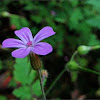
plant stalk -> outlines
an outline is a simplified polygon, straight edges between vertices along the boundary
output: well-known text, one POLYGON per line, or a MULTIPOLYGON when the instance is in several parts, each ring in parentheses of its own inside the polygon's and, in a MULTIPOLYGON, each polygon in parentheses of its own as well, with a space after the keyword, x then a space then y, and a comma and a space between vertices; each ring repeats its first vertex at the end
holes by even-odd
POLYGON ((100 72, 97 72, 93 70, 86 68, 79 66, 77 67, 83 71, 85 71, 96 74, 96 75, 100 75, 100 72))
POLYGON ((74 60, 74 58, 77 54, 79 52, 75 51, 72 56, 70 60, 70 61, 74 60))
POLYGON ((43 100, 46 100, 45 91, 44 93, 44 88, 42 80, 41 71, 41 69, 38 69, 37 71, 39 75, 40 80, 40 84, 42 92, 43 100))
POLYGON ((92 46, 91 49, 93 50, 100 49, 100 45, 96 45, 98 46, 92 46))
POLYGON ((47 96, 48 94, 57 82, 66 70, 66 68, 64 68, 59 74, 55 80, 53 82, 49 88, 46 93, 47 96))
MULTIPOLYGON (((61 77, 66 70, 66 66, 59 74, 55 80, 53 82, 49 88, 46 93, 47 96, 48 94, 57 82, 61 77)), ((74 58, 77 54, 79 52, 75 51, 72 56, 70 60, 70 61, 74 59, 74 58)))

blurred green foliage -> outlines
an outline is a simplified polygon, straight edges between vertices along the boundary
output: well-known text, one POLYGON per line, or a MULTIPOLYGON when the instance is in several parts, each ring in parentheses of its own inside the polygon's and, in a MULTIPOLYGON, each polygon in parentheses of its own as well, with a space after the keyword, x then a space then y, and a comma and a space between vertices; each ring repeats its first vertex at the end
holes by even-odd
MULTIPOLYGON (((61 64, 62 64, 61 60, 62 56, 64 58, 67 54, 69 59, 70 56, 71 58, 72 53, 76 50, 79 45, 86 45, 91 46, 100 44, 100 34, 99 36, 100 28, 100 0, 61 0, 57 1, 57 0, 46 1, 42 1, 22 0, 16 1, 8 0, 4 0, 0 2, 0 43, 1 45, 3 40, 9 37, 12 37, 17 38, 14 34, 14 30, 17 30, 22 28, 23 27, 28 27, 31 29, 33 36, 41 29, 45 26, 51 26, 54 30, 56 33, 55 35, 47 39, 43 40, 44 41, 49 43, 53 46, 54 50, 53 54, 50 55, 54 57, 49 59, 50 61, 55 60, 49 65, 54 67, 50 67, 52 71, 53 70, 56 71, 57 69, 53 65, 55 61, 58 65, 55 66, 62 66, 64 69, 63 65, 59 65, 59 60, 56 59, 60 59, 61 64), (3 13, 6 12, 8 13, 3 13)), ((15 60, 15 63, 10 63, 9 65, 4 59, 2 60, 3 56, 4 57, 6 51, 4 49, 4 51, 0 48, 0 71, 2 74, 2 70, 12 70, 11 75, 13 72, 13 79, 11 84, 11 81, 9 87, 13 86, 17 86, 13 84, 16 84, 15 80, 21 83, 21 86, 13 91, 13 93, 16 97, 24 99, 25 98, 29 99, 31 96, 30 91, 31 91, 30 87, 32 82, 34 81, 37 76, 37 75, 34 70, 30 70, 31 68, 29 62, 27 58, 23 59, 10 59, 14 62, 15 60), (6 62, 7 64, 3 64, 6 62), (12 66, 14 66, 14 70, 13 68, 12 66), (28 95, 23 95, 26 94, 28 95)), ((100 55, 97 50, 97 52, 88 53, 91 54, 84 57, 80 56, 76 57, 77 62, 84 67, 91 66, 90 68, 92 68, 98 71, 100 71, 100 58, 99 60, 100 55)), ((35 96, 40 96, 41 94, 38 80, 37 80, 33 83, 32 88, 32 90, 35 96)), ((75 82, 79 77, 77 72, 73 72, 72 75, 72 81, 75 82)), ((9 53, 7 54, 8 58, 12 56, 9 53)), ((83 81, 88 78, 84 75, 83 81)), ((88 95, 89 98, 94 95, 96 94, 90 94, 92 95, 88 95)), ((0 96, 0 100, 4 97, 0 96)), ((99 81, 98 82, 98 87, 96 88, 99 88, 99 81)), ((58 68, 59 73, 61 69, 58 68)), ((64 82, 62 87, 65 86, 64 82)), ((88 88, 86 92, 89 92, 88 88)), ((63 93, 63 88, 62 91, 59 91, 63 93)), ((93 90, 96 92, 97 89, 93 90)), ((69 92, 65 94, 67 94, 70 92, 68 91, 69 92)), ((55 76, 57 75, 52 75, 55 76)), ((64 93, 66 92, 65 90, 64 93)), ((63 95, 62 93, 61 96, 63 95)))
POLYGON ((6 100, 8 99, 4 96, 0 96, 0 99, 2 100, 6 100))

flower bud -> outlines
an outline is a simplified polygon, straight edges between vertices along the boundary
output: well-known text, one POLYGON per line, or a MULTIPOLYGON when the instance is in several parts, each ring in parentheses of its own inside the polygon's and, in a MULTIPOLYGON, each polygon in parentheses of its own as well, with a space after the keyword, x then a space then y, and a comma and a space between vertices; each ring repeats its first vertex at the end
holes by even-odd
POLYGON ((81 45, 83 46, 79 46, 77 50, 80 55, 86 55, 91 49, 91 47, 89 46, 81 45))
POLYGON ((36 70, 40 69, 42 64, 41 63, 39 56, 36 54, 31 52, 30 55, 30 61, 33 69, 36 70))
POLYGON ((6 11, 5 11, 0 14, 4 17, 9 17, 10 15, 10 13, 6 11))
POLYGON ((75 61, 71 61, 69 62, 68 62, 66 67, 70 70, 73 71, 77 71, 78 69, 78 65, 75 61))
POLYGON ((47 70, 41 70, 42 80, 43 82, 44 80, 45 79, 48 77, 48 73, 47 70))

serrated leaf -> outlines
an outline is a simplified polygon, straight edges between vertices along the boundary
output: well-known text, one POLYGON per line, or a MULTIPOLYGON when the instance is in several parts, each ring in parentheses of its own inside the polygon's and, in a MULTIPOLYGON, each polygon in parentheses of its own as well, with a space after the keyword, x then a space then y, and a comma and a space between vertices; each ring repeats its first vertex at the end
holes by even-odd
POLYGON ((69 23, 71 30, 73 28, 77 28, 77 26, 79 23, 79 21, 83 19, 83 15, 80 9, 81 8, 77 8, 73 10, 73 14, 72 12, 69 20, 70 21, 69 23))
POLYGON ((88 45, 93 46, 91 45, 96 45, 100 44, 100 41, 98 40, 96 35, 95 34, 91 34, 88 42, 88 45))
POLYGON ((91 4, 91 5, 100 7, 100 0, 86 0, 85 3, 87 4, 91 4))
POLYGON ((92 46, 95 45, 99 44, 100 43, 95 34, 91 33, 89 33, 85 32, 87 33, 82 33, 78 39, 78 41, 79 45, 83 44, 92 46))
POLYGON ((96 16, 96 17, 91 18, 87 20, 86 19, 86 23, 93 27, 96 27, 100 29, 100 16, 96 16))
POLYGON ((80 34, 82 34, 86 36, 87 34, 91 33, 91 26, 89 25, 85 22, 82 22, 78 25, 81 27, 78 28, 77 26, 76 31, 78 31, 78 34, 82 35, 80 34))
MULTIPOLYGON (((35 95, 40 96, 42 93, 40 85, 40 81, 38 79, 32 86, 33 92, 35 95)), ((47 80, 44 80, 43 85, 44 87, 45 85, 47 80)))
POLYGON ((31 96, 31 88, 27 86, 22 86, 24 87, 19 87, 19 88, 14 90, 13 93, 16 97, 21 98, 21 100, 25 100, 23 99, 28 100, 30 100, 31 96))
POLYGON ((12 79, 8 85, 10 87, 16 87, 17 85, 16 81, 13 79, 12 79))
POLYGON ((32 69, 29 74, 27 80, 27 84, 29 84, 30 85, 33 81, 35 78, 37 74, 35 73, 37 72, 32 69))
POLYGON ((35 71, 33 69, 31 69, 31 67, 30 67, 30 63, 27 58, 18 59, 18 58, 16 59, 16 64, 14 66, 15 69, 14 69, 14 77, 17 81, 21 82, 21 84, 25 85, 25 84, 31 84, 32 81, 33 81, 36 75, 35 71), (30 71, 31 70, 31 71, 30 71))

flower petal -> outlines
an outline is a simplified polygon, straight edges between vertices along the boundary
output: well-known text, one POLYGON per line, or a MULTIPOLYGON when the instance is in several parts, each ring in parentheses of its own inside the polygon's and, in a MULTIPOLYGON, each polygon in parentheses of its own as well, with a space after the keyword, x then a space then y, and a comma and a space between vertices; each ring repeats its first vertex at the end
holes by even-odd
POLYGON ((2 47, 4 48, 9 47, 7 48, 11 47, 15 48, 18 47, 26 47, 22 41, 17 39, 10 38, 5 40, 2 42, 2 47))
POLYGON ((22 48, 15 50, 12 52, 12 56, 16 58, 23 58, 27 56, 30 52, 30 47, 28 48, 22 48))
POLYGON ((17 36, 25 43, 29 43, 27 42, 33 41, 32 33, 31 32, 29 28, 27 27, 23 27, 22 29, 15 31, 16 36, 17 36))
POLYGON ((43 28, 35 35, 34 40, 34 42, 35 44, 40 41, 55 34, 55 33, 52 28, 53 27, 47 26, 43 28))
POLYGON ((37 43, 32 49, 31 47, 32 52, 33 52, 39 55, 46 55, 50 53, 50 51, 51 53, 53 49, 51 45, 45 42, 41 42, 37 43))

